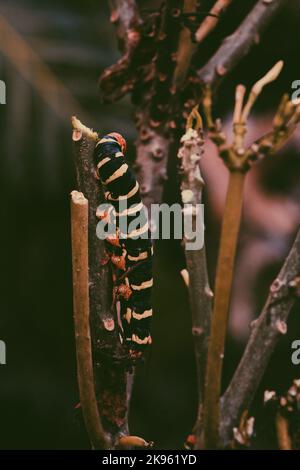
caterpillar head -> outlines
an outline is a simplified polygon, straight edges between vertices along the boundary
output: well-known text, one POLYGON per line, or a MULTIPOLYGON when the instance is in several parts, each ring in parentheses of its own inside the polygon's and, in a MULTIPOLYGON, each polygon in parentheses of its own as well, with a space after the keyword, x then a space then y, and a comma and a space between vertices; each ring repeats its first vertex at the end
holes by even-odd
POLYGON ((116 132, 113 132, 109 134, 110 136, 114 137, 117 141, 121 148, 122 153, 125 154, 127 145, 126 142, 126 141, 122 135, 116 132))

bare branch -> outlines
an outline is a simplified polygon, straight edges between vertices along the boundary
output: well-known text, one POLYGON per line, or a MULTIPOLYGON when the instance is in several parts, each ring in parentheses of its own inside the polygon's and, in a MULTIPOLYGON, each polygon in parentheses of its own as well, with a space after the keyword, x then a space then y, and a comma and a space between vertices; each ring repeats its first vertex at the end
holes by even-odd
POLYGON ((259 42, 261 35, 272 20, 286 2, 286 0, 259 0, 258 2, 244 20, 235 32, 224 40, 221 46, 210 60, 202 68, 198 73, 198 77, 202 83, 215 88, 219 83, 238 63, 242 58, 246 56, 252 47, 259 42))
MULTIPOLYGON (((237 152, 244 152, 244 140, 247 128, 246 127, 247 120, 251 110, 255 102, 265 86, 275 80, 281 71, 283 66, 283 61, 279 61, 259 80, 254 84, 251 90, 247 102, 243 108, 243 102, 246 89, 243 85, 238 85, 236 89, 236 98, 233 122, 234 141, 233 146, 237 152)), ((246 158, 249 159, 249 153, 246 158)))
POLYGON ((233 117, 233 134, 234 138, 233 145, 237 152, 240 152, 244 147, 244 139, 246 132, 246 126, 242 119, 243 103, 246 90, 245 86, 240 84, 236 87, 235 100, 235 105, 233 117))
POLYGON ((280 272, 271 286, 268 298, 261 314, 254 324, 252 332, 243 356, 230 384, 222 399, 221 438, 224 445, 231 439, 233 427, 237 425, 239 418, 244 410, 249 408, 268 363, 271 355, 281 335, 286 333, 287 329, 286 323, 291 309, 295 301, 294 281, 300 273, 300 231, 299 229, 294 243, 288 256, 280 272))
POLYGON ((210 11, 210 14, 217 16, 207 16, 201 24, 195 34, 195 38, 198 43, 203 42, 206 37, 210 34, 217 25, 220 19, 220 16, 224 11, 230 4, 233 0, 217 0, 216 2, 210 11))
POLYGON ((181 18, 184 4, 182 0, 167 0, 163 8, 161 27, 157 37, 157 49, 156 72, 149 109, 150 117, 157 125, 161 124, 164 117, 165 117, 169 102, 172 97, 172 79, 176 65, 176 54, 179 42, 181 27, 181 18))
POLYGON ((138 78, 135 73, 135 68, 136 62, 143 56, 140 52, 141 38, 141 27, 142 23, 135 0, 109 0, 111 12, 111 21, 115 26, 120 50, 123 52, 123 56, 118 61, 118 62, 105 70, 100 78, 100 84, 104 97, 104 101, 115 101, 131 91, 138 78))
POLYGON ((219 401, 221 390, 221 376, 224 353, 224 346, 227 327, 230 297, 234 269, 234 265, 242 208, 244 181, 245 183, 245 173, 240 171, 232 171, 230 174, 222 225, 220 246, 219 250, 215 284, 215 297, 208 355, 206 382, 204 405, 204 427, 206 447, 207 449, 218 447, 219 433, 219 426, 220 412, 219 401))
POLYGON ((273 154, 283 146, 284 146, 295 130, 300 120, 300 106, 290 101, 287 94, 283 96, 273 121, 273 130, 264 135, 253 143, 245 154, 245 158, 250 162, 255 162, 273 154))
MULTIPOLYGON (((236 91, 233 123, 234 143, 229 146, 221 130, 220 122, 213 120, 212 113, 211 87, 205 86, 204 93, 203 106, 212 139, 217 145, 219 152, 230 172, 222 226, 215 282, 215 297, 212 320, 211 339, 209 344, 204 407, 204 434, 206 448, 216 448, 219 444, 219 432, 220 410, 219 402, 221 391, 222 366, 231 292, 238 235, 241 219, 243 191, 246 174, 250 167, 250 154, 244 147, 244 136, 246 132, 246 121, 252 106, 256 98, 260 93, 265 85, 276 79, 282 68, 282 62, 278 62, 267 74, 254 85, 244 109, 242 105, 245 92, 245 88, 239 84, 236 91)), ((275 140, 272 140, 272 149, 276 149, 275 140)), ((292 112, 289 117, 293 116, 292 112)))
POLYGON ((282 69, 284 64, 282 60, 276 63, 263 77, 254 84, 252 88, 246 104, 242 112, 241 121, 245 123, 255 102, 265 86, 270 83, 276 80, 280 73, 282 69))
MULTIPOLYGON (((185 240, 185 254, 189 278, 189 293, 192 315, 192 330, 194 342, 197 372, 198 394, 198 410, 196 423, 194 428, 194 432, 196 436, 196 447, 200 439, 204 390, 205 374, 208 344, 208 338, 210 330, 211 308, 213 294, 210 288, 208 276, 205 250, 205 246, 198 249, 190 249, 188 245, 191 241, 185 240)), ((178 153, 181 163, 181 172, 182 176, 181 189, 182 202, 189 205, 189 208, 183 208, 184 216, 190 216, 191 204, 193 212, 193 230, 195 230, 195 218, 199 216, 199 204, 201 204, 204 182, 201 176, 199 165, 200 158, 203 153, 203 146, 202 121, 197 111, 193 110, 188 121, 186 133, 181 137, 181 146, 178 153), (193 128, 193 119, 197 119, 196 128, 193 128)))
MULTIPOLYGON (((180 33, 178 48, 177 53, 177 64, 174 72, 173 81, 173 85, 176 89, 180 88, 183 84, 186 78, 187 74, 189 70, 191 59, 196 49, 196 44, 192 40, 192 35, 190 30, 185 26, 180 33)), ((184 6, 183 11, 184 13, 189 12, 187 13, 195 12, 197 8, 197 0, 184 0, 184 6)))
POLYGON ((96 449, 104 449, 108 448, 108 443, 101 424, 95 395, 93 370, 92 353, 89 320, 89 289, 88 284, 89 280, 88 271, 88 201, 81 192, 73 191, 71 194, 71 221, 72 243, 73 285, 73 301, 75 332, 77 363, 77 372, 81 406, 86 427, 92 446, 96 449))
POLYGON ((168 156, 173 144, 169 137, 165 136, 162 132, 152 129, 146 125, 141 126, 138 139, 136 143, 137 153, 136 163, 137 177, 140 184, 140 189, 144 204, 149 209, 151 204, 161 202, 163 194, 163 187, 167 177, 167 168, 166 170, 168 156))
POLYGON ((141 24, 141 20, 139 14, 137 5, 135 0, 109 0, 109 2, 111 13, 111 21, 116 27, 116 32, 119 43, 120 51, 127 53, 131 47, 130 36, 130 31, 135 29, 141 24))

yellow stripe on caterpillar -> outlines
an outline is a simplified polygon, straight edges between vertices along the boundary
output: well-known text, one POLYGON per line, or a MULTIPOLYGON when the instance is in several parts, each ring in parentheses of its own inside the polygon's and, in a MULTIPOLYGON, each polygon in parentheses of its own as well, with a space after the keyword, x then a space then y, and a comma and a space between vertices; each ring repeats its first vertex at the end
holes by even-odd
POLYGON ((139 320, 153 316, 152 315, 152 309, 148 309, 150 310, 146 310, 141 314, 137 313, 133 311, 132 313, 132 317, 137 320, 139 320))
POLYGON ((132 309, 128 308, 127 307, 126 314, 125 313, 124 317, 126 320, 129 325, 132 315, 132 309))
POLYGON ((97 142, 96 147, 101 144, 103 143, 107 143, 109 142, 117 144, 115 143, 117 143, 115 139, 109 138, 103 138, 97 142))
POLYGON ((126 173, 128 169, 128 165, 125 163, 123 164, 118 168, 119 169, 115 171, 108 179, 104 181, 105 186, 106 185, 122 176, 126 173))
POLYGON ((142 282, 143 283, 139 285, 135 285, 131 284, 130 286, 132 290, 140 291, 141 290, 152 287, 153 285, 153 278, 150 279, 150 280, 142 282))
POLYGON ((131 320, 131 318, 133 318, 137 320, 141 320, 145 318, 151 317, 153 314, 153 309, 145 310, 142 314, 134 312, 131 308, 127 308, 126 313, 125 315, 124 313, 124 320, 125 318, 128 324, 129 324, 131 320))
POLYGON ((111 158, 110 157, 106 157, 98 163, 97 167, 98 169, 100 168, 111 160, 111 158))
POLYGON ((105 198, 108 200, 115 201, 119 201, 128 199, 137 193, 139 189, 139 185, 137 181, 133 189, 129 191, 126 195, 122 195, 116 198, 112 197, 111 193, 109 191, 105 192, 105 198))
POLYGON ((131 338, 133 342, 134 342, 141 345, 142 344, 151 344, 151 337, 150 335, 144 338, 145 339, 140 339, 136 334, 132 334, 132 338, 131 338))
POLYGON ((121 237, 124 238, 133 238, 138 237, 145 233, 149 229, 149 225, 147 221, 144 226, 138 229, 133 230, 133 231, 128 234, 121 233, 121 237))
POLYGON ((142 202, 140 203, 135 205, 131 207, 130 208, 118 213, 117 211, 116 214, 118 216, 126 216, 134 214, 139 211, 141 211, 143 207, 143 203, 142 202))
MULTIPOLYGON (((148 251, 145 251, 141 253, 137 256, 134 256, 128 255, 128 260, 132 261, 136 261, 143 260, 148 258, 148 251)), ((153 255, 153 247, 151 247, 151 255, 153 255)))

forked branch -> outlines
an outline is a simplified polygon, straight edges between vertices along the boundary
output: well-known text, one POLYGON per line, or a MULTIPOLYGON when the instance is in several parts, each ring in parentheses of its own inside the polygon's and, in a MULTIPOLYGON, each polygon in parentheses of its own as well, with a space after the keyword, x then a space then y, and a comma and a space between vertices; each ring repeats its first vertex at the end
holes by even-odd
MULTIPOLYGON (((220 155, 230 172, 222 226, 215 282, 215 299, 212 318, 211 337, 209 345, 204 408, 204 420, 205 440, 207 448, 214 448, 218 446, 220 411, 219 403, 221 391, 221 378, 225 339, 228 321, 229 307, 238 235, 241 220, 243 191, 246 173, 250 169, 253 162, 260 158, 263 152, 257 143, 246 149, 244 143, 244 139, 247 129, 247 119, 254 103, 264 86, 275 80, 282 69, 283 64, 280 60, 263 78, 254 84, 245 105, 243 105, 246 88, 239 84, 236 90, 235 103, 233 119, 233 142, 229 144, 223 131, 220 120, 214 121, 212 114, 212 92, 210 87, 206 87, 203 103, 203 107, 209 129, 209 135, 217 146, 220 155)), ((299 120, 299 107, 288 100, 284 100, 276 115, 273 131, 268 136, 268 153, 274 152, 284 144, 287 136, 291 135, 299 120)))
POLYGON ((222 45, 207 63, 202 68, 198 73, 198 77, 203 84, 209 85, 214 89, 224 77, 228 75, 241 59, 246 56, 254 45, 259 43, 261 35, 286 2, 286 0, 259 0, 235 32, 224 40, 222 45))
POLYGON ((249 408, 274 348, 281 336, 287 332, 287 320, 292 307, 294 304, 298 292, 297 287, 298 283, 297 279, 300 274, 300 230, 299 230, 290 252, 279 274, 272 284, 270 290, 268 298, 261 314, 252 326, 252 330, 251 335, 242 358, 230 384, 222 399, 221 437, 223 444, 228 443, 232 436, 232 431, 243 411, 249 408))

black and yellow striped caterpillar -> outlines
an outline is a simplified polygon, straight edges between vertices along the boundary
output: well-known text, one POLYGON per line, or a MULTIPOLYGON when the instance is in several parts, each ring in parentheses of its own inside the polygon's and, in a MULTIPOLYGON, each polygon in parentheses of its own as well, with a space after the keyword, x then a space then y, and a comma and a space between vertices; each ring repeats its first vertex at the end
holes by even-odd
POLYGON ((115 219, 116 233, 106 237, 107 254, 114 268, 114 293, 115 305, 118 301, 123 341, 128 348, 130 356, 134 359, 140 357, 145 347, 151 343, 150 326, 152 314, 151 292, 153 283, 152 274, 152 259, 153 251, 146 211, 141 200, 138 183, 132 170, 125 160, 124 153, 126 149, 126 142, 120 134, 112 133, 101 138, 97 143, 94 154, 94 160, 97 176, 103 185, 106 202, 110 204, 108 209, 98 211, 97 216, 102 220, 107 221, 114 215, 115 219), (123 232, 124 220, 127 224, 127 232, 123 232), (131 230, 132 221, 135 226, 131 230))

